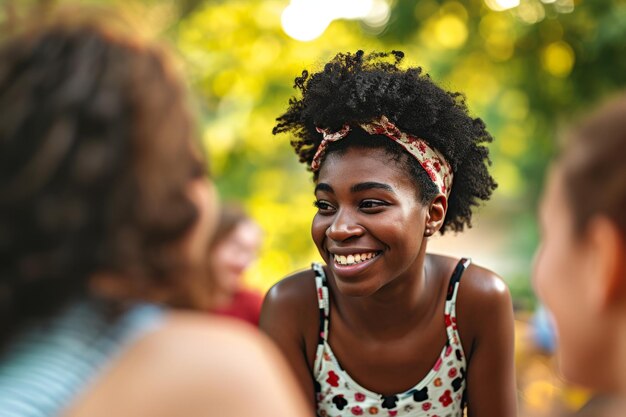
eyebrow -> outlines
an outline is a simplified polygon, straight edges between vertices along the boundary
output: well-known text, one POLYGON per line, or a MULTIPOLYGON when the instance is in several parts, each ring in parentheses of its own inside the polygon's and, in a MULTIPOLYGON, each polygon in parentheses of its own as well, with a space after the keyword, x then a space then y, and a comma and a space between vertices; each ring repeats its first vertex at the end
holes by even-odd
POLYGON ((317 193, 318 191, 322 191, 330 193, 334 193, 334 191, 332 187, 329 184, 325 183, 318 183, 315 188, 314 192, 317 193))
POLYGON ((353 193, 364 191, 372 189, 380 189, 394 193, 395 193, 394 189, 390 185, 382 183, 376 182, 364 182, 353 185, 349 190, 353 193))
MULTIPOLYGON (((376 182, 364 182, 353 185, 350 189, 350 193, 356 193, 368 190, 375 189, 381 189, 395 194, 394 188, 387 184, 376 182)), ((318 183, 315 188, 315 192, 322 191, 334 193, 333 189, 329 184, 325 183, 318 183)))

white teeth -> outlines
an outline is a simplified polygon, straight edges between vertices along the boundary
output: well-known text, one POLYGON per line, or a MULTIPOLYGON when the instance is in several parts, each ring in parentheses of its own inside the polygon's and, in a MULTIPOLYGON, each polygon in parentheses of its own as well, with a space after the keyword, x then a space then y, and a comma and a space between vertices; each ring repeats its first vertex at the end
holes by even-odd
POLYGON ((344 265, 352 265, 369 260, 375 257, 377 253, 369 252, 370 253, 351 254, 347 256, 341 255, 334 255, 334 259, 337 264, 344 265))

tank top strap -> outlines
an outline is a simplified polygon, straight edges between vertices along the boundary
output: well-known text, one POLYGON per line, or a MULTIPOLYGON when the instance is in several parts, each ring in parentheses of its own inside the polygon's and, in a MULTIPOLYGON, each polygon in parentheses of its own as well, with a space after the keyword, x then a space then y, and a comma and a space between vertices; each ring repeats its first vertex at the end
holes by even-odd
POLYGON ((318 302, 319 319, 318 342, 316 350, 314 369, 319 370, 322 365, 324 354, 325 344, 328 336, 329 320, 329 296, 325 273, 321 264, 319 263, 313 263, 312 268, 315 274, 316 291, 318 302))
POLYGON ((448 342, 451 344, 458 344, 460 340, 457 327, 456 312, 456 302, 460 281, 464 271, 468 268, 471 263, 471 259, 467 258, 460 259, 453 272, 447 290, 445 306, 445 320, 446 330, 448 337, 448 342))
POLYGON ((315 279, 319 311, 319 317, 320 321, 319 330, 318 344, 322 344, 327 338, 328 332, 329 310, 329 301, 328 290, 325 273, 321 264, 319 263, 313 263, 312 268, 315 274, 315 279))

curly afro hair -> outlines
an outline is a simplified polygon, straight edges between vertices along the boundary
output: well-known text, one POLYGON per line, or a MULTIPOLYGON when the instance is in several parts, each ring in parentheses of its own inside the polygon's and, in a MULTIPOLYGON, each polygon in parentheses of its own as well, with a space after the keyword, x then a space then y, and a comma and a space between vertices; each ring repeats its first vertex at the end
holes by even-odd
MULTIPOLYGON (((305 70, 296 78, 294 87, 302 92, 302 99, 290 98, 288 110, 278 118, 272 134, 287 133, 292 135, 292 144, 301 161, 310 167, 314 155, 322 139, 322 135, 316 131, 316 127, 338 130, 345 124, 363 123, 384 115, 401 130, 424 139, 430 146, 440 151, 452 166, 454 177, 446 218, 440 232, 451 230, 459 233, 466 226, 471 227, 472 208, 489 199, 497 185, 487 170, 490 163, 488 149, 483 145, 493 140, 481 119, 469 116, 464 94, 445 91, 434 83, 420 67, 400 68, 404 55, 401 51, 365 53, 360 50, 355 53, 339 53, 319 72, 311 75, 305 70)), ((429 203, 437 194, 437 189, 419 163, 393 141, 376 135, 370 136, 357 127, 348 134, 349 139, 331 143, 327 149, 325 157, 334 152, 344 152, 349 147, 384 148, 402 169, 407 170, 415 181, 422 203, 429 203)))

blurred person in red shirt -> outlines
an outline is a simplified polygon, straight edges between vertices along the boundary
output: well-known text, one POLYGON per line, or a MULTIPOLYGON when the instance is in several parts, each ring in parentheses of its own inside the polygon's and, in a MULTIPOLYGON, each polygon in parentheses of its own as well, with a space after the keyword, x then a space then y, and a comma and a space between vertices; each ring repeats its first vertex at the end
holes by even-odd
POLYGON ((216 297, 212 313, 237 318, 256 326, 258 326, 263 297, 259 292, 245 287, 243 280, 246 271, 257 258, 263 241, 263 232, 260 226, 250 217, 246 213, 240 205, 233 203, 227 203, 221 208, 216 231, 209 250, 209 264, 215 287, 216 297))

